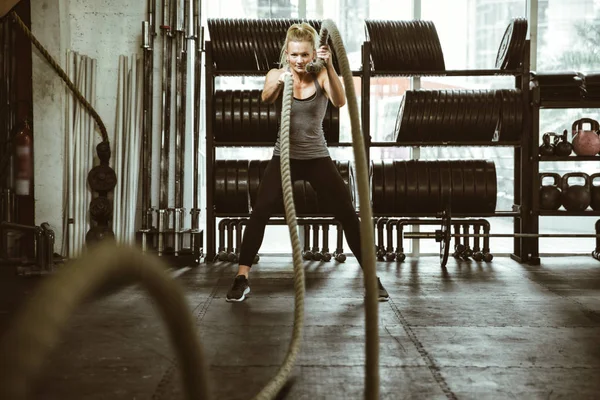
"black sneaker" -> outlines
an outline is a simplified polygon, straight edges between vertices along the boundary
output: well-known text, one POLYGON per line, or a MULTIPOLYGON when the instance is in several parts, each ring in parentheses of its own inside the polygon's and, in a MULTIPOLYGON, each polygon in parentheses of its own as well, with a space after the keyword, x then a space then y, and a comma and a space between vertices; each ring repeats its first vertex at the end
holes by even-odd
POLYGON ((378 277, 377 283, 378 281, 378 300, 384 302, 389 300, 389 295, 387 291, 383 286, 379 278, 378 277))
POLYGON ((235 278, 233 283, 226 296, 226 302, 240 302, 246 299, 246 295, 250 293, 250 289, 248 279, 243 275, 239 275, 235 277, 235 278))
MULTIPOLYGON (((388 301, 389 299, 389 295, 387 291, 383 286, 379 278, 377 278, 378 288, 378 301, 383 302, 388 301)), ((366 291, 365 289, 364 295, 366 296, 366 291)))

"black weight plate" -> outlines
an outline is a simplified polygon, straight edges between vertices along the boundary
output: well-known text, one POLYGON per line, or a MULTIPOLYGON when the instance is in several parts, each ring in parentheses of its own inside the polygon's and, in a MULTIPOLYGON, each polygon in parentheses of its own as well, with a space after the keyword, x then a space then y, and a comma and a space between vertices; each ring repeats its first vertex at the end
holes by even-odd
POLYGON ((446 128, 445 130, 446 140, 449 141, 456 141, 457 130, 456 125, 456 116, 458 108, 458 96, 459 92, 456 90, 451 90, 447 92, 448 96, 447 101, 447 113, 445 116, 445 122, 444 124, 446 128))
POLYGON ((224 141, 234 141, 233 128, 233 93, 231 90, 223 91, 223 129, 222 129, 224 141))
POLYGON ((369 35, 370 40, 371 44, 371 56, 373 61, 373 65, 375 70, 384 70, 384 64, 381 57, 381 52, 380 45, 381 45, 379 32, 377 31, 376 20, 368 20, 370 21, 365 21, 369 35))
POLYGON ((237 23, 241 37, 241 41, 243 50, 245 67, 244 69, 250 71, 255 71, 258 69, 253 49, 253 40, 248 21, 245 19, 237 19, 237 23))
POLYGON ((431 212, 430 202, 429 183, 429 178, 427 162, 425 161, 416 161, 417 181, 417 193, 416 202, 415 202, 417 206, 416 211, 425 212, 431 212))
POLYGON ((399 110, 399 114, 397 118, 396 125, 396 142, 400 143, 404 141, 409 141, 408 137, 408 133, 410 128, 410 116, 414 95, 413 91, 408 90, 404 93, 399 110))
POLYGON ((485 212, 495 212, 497 199, 497 178, 495 165, 493 161, 486 161, 485 165, 486 183, 486 200, 484 204, 485 206, 485 212))
POLYGON ((511 44, 513 36, 514 21, 511 21, 508 25, 505 31, 498 50, 495 65, 496 69, 506 69, 510 55, 511 44))
POLYGON ((472 160, 466 160, 462 162, 463 170, 464 196, 463 203, 465 208, 465 212, 481 212, 481 202, 479 202, 475 195, 475 185, 474 166, 472 160))
POLYGON ((274 140, 268 135, 270 134, 269 127, 269 104, 263 102, 261 98, 259 98, 259 135, 260 139, 258 140, 265 142, 274 140))
POLYGON ((388 41, 390 44, 390 49, 391 51, 389 55, 390 60, 390 64, 392 65, 394 69, 398 69, 399 62, 401 62, 402 58, 402 54, 400 49, 398 45, 398 40, 396 36, 397 34, 397 30, 396 21, 386 21, 388 28, 388 41))
POLYGON ((486 205, 486 195, 487 191, 486 186, 486 180, 485 161, 481 160, 474 160, 473 163, 474 176, 475 190, 474 194, 478 207, 482 208, 482 212, 486 211, 485 203, 486 205))
POLYGON ((463 130, 465 134, 466 139, 470 141, 477 140, 476 132, 473 128, 473 122, 476 117, 476 94, 474 90, 466 90, 466 112, 465 119, 463 122, 463 130))
MULTIPOLYGON (((462 165, 462 161, 457 160, 455 161, 451 161, 452 191, 452 201, 450 202, 450 206, 453 212, 465 212, 466 207, 464 201, 464 178, 462 165)), ((467 212, 470 210, 466 210, 467 212)))
POLYGON ((412 132, 412 141, 424 141, 424 120, 426 121, 428 117, 425 113, 425 101, 426 91, 422 90, 419 90, 415 92, 417 96, 417 110, 416 117, 414 123, 415 128, 412 132))
POLYGON ((440 264, 443 269, 447 264, 449 253, 451 235, 450 234, 450 227, 451 217, 450 208, 448 208, 446 214, 442 217, 441 222, 441 230, 440 253, 440 264))
POLYGON ((253 141, 260 141, 259 120, 260 113, 259 111, 259 107, 260 91, 253 90, 249 92, 250 112, 250 119, 249 138, 253 141))
POLYGON ((434 61, 433 50, 431 46, 431 39, 429 35, 429 30, 427 25, 425 21, 419 20, 418 23, 418 40, 420 40, 423 51, 423 54, 421 66, 422 70, 430 70, 434 69, 434 61))
POLYGON ((512 110, 510 99, 509 90, 501 89, 503 90, 499 90, 501 96, 500 119, 500 126, 499 141, 510 141, 512 136, 514 116, 512 110))
POLYGON ((225 200, 226 212, 236 212, 237 186, 237 160, 225 160, 226 176, 226 188, 225 192, 226 196, 225 200))
POLYGON ((375 20, 374 23, 376 35, 378 44, 379 51, 378 57, 380 65, 380 70, 389 70, 390 66, 387 57, 388 49, 386 37, 383 24, 381 20, 375 20))
POLYGON ((220 35, 222 39, 223 51, 223 66, 222 70, 232 70, 232 60, 234 60, 234 56, 232 46, 232 42, 229 35, 228 27, 229 23, 228 19, 220 19, 220 35))
POLYGON ((279 119, 280 112, 277 111, 281 109, 281 95, 274 103, 270 104, 268 109, 269 117, 269 137, 272 137, 271 141, 275 141, 277 137, 280 121, 280 117, 279 119))
POLYGON ((218 90, 214 93, 213 100, 214 98, 213 110, 214 114, 213 129, 213 137, 218 141, 224 141, 225 138, 223 134, 223 113, 224 109, 223 100, 223 92, 218 90))
POLYGON ((223 66, 223 42, 220 34, 221 28, 219 19, 211 19, 209 26, 209 31, 212 47, 212 53, 214 65, 215 65, 217 70, 220 70, 223 66))
POLYGON ((248 169, 249 181, 248 189, 250 198, 251 207, 254 207, 258 190, 259 185, 261 176, 260 175, 260 166, 261 160, 250 160, 248 169))
POLYGON ((432 91, 428 90, 424 90, 422 94, 423 98, 422 107, 421 132, 419 139, 423 141, 430 141, 431 135, 431 126, 432 108, 431 110, 433 104, 432 99, 432 91))
POLYGON ((516 37, 516 42, 510 57, 507 67, 509 69, 514 69, 518 68, 521 64, 523 60, 523 55, 526 39, 528 28, 528 23, 526 19, 522 18, 517 18, 515 22, 516 26, 518 26, 518 31, 516 37))
POLYGON ((451 133, 450 124, 452 104, 453 99, 452 95, 452 91, 442 90, 441 93, 441 109, 439 117, 440 121, 440 129, 438 135, 439 140, 444 141, 451 141, 451 133))
POLYGON ((491 118, 490 123, 490 127, 494 132, 494 137, 498 136, 501 140, 501 133, 502 125, 501 127, 502 119, 502 96, 501 92, 496 90, 493 94, 492 100, 492 109, 490 117, 491 118))
POLYGON ((242 90, 234 90, 232 97, 232 104, 233 126, 233 141, 243 141, 244 137, 242 127, 242 90))
POLYGON ((406 169, 405 162, 401 161, 394 161, 394 165, 396 180, 396 191, 395 200, 396 202, 394 207, 393 212, 398 213, 406 212, 407 210, 406 204, 407 204, 406 197, 407 199, 406 186, 406 169))
POLYGON ((406 211, 411 213, 420 211, 421 209, 419 202, 418 191, 418 174, 417 165, 415 160, 409 160, 405 162, 406 174, 406 211))
POLYGON ((394 206, 395 202, 395 194, 396 190, 395 186, 396 180, 394 166, 393 161, 387 160, 383 161, 384 183, 384 213, 393 213, 394 206))
POLYGON ((487 102, 488 90, 479 90, 476 94, 476 114, 473 122, 474 136, 478 141, 484 141, 489 140, 487 136, 488 134, 485 129, 485 121, 487 102))
POLYGON ((431 90, 431 101, 432 103, 430 111, 429 126, 429 134, 428 136, 430 141, 439 141, 440 139, 439 131, 441 128, 440 112, 441 108, 440 99, 440 90, 431 90))
POLYGON ((434 23, 431 21, 431 27, 432 33, 434 40, 434 46, 436 58, 436 70, 445 71, 445 63, 443 53, 440 42, 438 33, 434 23))
POLYGON ((441 207, 441 200, 440 163, 436 161, 428 162, 429 186, 429 194, 432 211, 437 212, 443 210, 443 207, 441 207))
POLYGON ((523 124, 524 112, 523 108, 524 104, 521 90, 515 90, 514 93, 513 101, 515 113, 513 140, 519 141, 524 133, 523 130, 523 124))
POLYGON ((266 43, 264 35, 264 30, 262 26, 262 20, 254 19, 251 22, 252 30, 256 46, 255 50, 258 58, 259 63, 259 67, 261 71, 268 71, 269 67, 268 62, 268 52, 266 43))
POLYGON ((247 90, 243 90, 241 94, 241 114, 242 118, 241 127, 241 135, 244 141, 251 141, 252 137, 251 130, 251 106, 250 104, 251 92, 247 90))
POLYGON ((385 208, 384 199, 384 190, 383 161, 372 161, 372 205, 373 213, 384 213, 385 208))
POLYGON ((237 165, 237 183, 236 206, 236 212, 243 213, 249 213, 249 160, 238 160, 237 165))
POLYGON ((405 54, 407 54, 407 58, 405 59, 404 66, 403 70, 408 70, 408 71, 417 69, 417 59, 418 55, 417 51, 412 42, 412 36, 410 33, 411 30, 409 21, 399 21, 399 31, 401 39, 401 44, 405 54))
POLYGON ((217 212, 225 212, 227 207, 226 206, 226 166, 224 160, 215 160, 214 177, 215 190, 214 203, 214 207, 217 212))
POLYGON ((392 21, 393 30, 392 37, 397 57, 394 63, 395 69, 400 70, 408 70, 408 65, 407 61, 411 57, 407 50, 405 37, 403 37, 401 25, 400 21, 392 21))
POLYGON ((449 161, 439 161, 440 187, 440 202, 443 209, 450 207, 453 195, 452 190, 452 169, 449 161))

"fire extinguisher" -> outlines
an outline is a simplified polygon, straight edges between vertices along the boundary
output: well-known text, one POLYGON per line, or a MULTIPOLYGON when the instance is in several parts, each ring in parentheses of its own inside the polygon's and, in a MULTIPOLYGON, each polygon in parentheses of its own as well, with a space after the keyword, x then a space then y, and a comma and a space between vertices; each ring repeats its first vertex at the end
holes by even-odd
POLYGON ((28 121, 26 120, 22 129, 17 132, 14 138, 15 146, 15 195, 28 196, 32 194, 33 178, 33 140, 31 130, 28 121))

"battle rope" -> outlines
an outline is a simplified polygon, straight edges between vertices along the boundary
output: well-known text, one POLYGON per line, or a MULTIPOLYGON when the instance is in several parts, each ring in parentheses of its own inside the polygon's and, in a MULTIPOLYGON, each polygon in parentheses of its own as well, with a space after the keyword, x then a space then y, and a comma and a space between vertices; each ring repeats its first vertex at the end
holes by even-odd
POLYGON ((167 265, 156 257, 149 257, 134 249, 99 243, 84 257, 61 268, 60 272, 48 277, 40 285, 15 318, 0 344, 0 398, 15 400, 25 399, 46 357, 59 342, 59 337, 76 307, 107 286, 113 287, 115 283, 140 283, 153 298, 169 332, 171 342, 183 371, 183 383, 188 399, 209 399, 209 388, 203 354, 198 338, 197 328, 180 285, 166 274, 167 265))
POLYGON ((321 24, 321 36, 324 30, 329 32, 343 78, 351 125, 353 150, 357 175, 357 185, 360 207, 359 213, 360 217, 361 246, 362 256, 362 266, 366 291, 365 307, 366 331, 365 399, 379 399, 379 344, 378 321, 378 288, 376 272, 376 261, 373 243, 375 242, 372 220, 372 209, 370 204, 369 175, 365 147, 360 125, 359 112, 352 74, 343 42, 336 25, 331 19, 324 19, 321 24))
MULTIPOLYGON (((0 398, 25 399, 31 382, 38 374, 45 356, 56 346, 62 329, 77 306, 106 285, 118 282, 129 283, 140 282, 155 300, 167 325, 171 339, 182 368, 183 382, 188 399, 210 398, 204 362, 193 319, 179 285, 165 273, 166 265, 157 258, 145 256, 137 250, 103 244, 93 249, 85 256, 62 269, 43 283, 17 316, 0 344, 0 398)), ((343 77, 351 121, 361 215, 361 243, 366 292, 366 378, 365 398, 377 400, 379 391, 378 358, 378 322, 377 281, 375 270, 374 238, 369 193, 367 164, 352 76, 345 50, 336 25, 330 20, 323 20, 321 36, 330 32, 343 77)), ((284 87, 281 144, 281 167, 285 209, 293 250, 295 299, 294 329, 286 357, 277 374, 255 398, 262 399, 273 399, 284 385, 291 371, 300 347, 304 309, 304 273, 294 205, 289 160, 289 124, 293 87, 291 76, 285 76, 284 87)), ((97 115, 91 106, 72 85, 65 74, 32 35, 28 35, 57 71, 93 115, 97 115)), ((105 129, 98 116, 96 120, 107 142, 105 129)))
POLYGON ((99 115, 92 106, 79 91, 69 78, 68 76, 60 66, 43 46, 36 38, 20 18, 16 12, 12 11, 10 15, 15 23, 16 23, 35 46, 45 58, 74 94, 91 115, 97 124, 104 142, 109 143, 107 131, 105 126, 99 115))

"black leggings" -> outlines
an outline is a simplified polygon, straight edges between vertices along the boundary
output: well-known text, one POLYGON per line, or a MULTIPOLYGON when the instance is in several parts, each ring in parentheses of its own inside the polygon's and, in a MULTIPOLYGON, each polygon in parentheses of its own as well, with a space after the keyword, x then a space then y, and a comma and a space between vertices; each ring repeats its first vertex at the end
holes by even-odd
MULTIPOLYGON (((319 196, 319 200, 323 200, 329 203, 329 208, 334 210, 334 216, 342 224, 348 245, 360 264, 362 260, 360 241, 360 223, 345 184, 334 163, 330 157, 324 157, 310 160, 290 160, 292 181, 301 180, 308 181, 319 196)), ((272 214, 275 207, 283 202, 280 166, 280 157, 274 156, 267 165, 260 183, 255 204, 243 236, 239 261, 240 265, 251 266, 255 256, 258 252, 263 240, 266 225, 272 214)))

